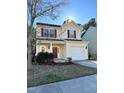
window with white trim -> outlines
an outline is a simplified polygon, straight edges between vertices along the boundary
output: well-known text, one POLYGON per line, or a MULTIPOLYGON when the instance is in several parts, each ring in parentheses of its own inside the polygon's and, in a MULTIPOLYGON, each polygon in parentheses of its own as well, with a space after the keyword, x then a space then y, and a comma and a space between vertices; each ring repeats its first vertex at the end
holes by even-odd
POLYGON ((76 38, 76 31, 74 30, 69 30, 69 34, 68 32, 69 36, 69 38, 76 38))
POLYGON ((70 38, 74 38, 74 30, 70 30, 70 34, 69 32, 70 36, 69 34, 70 38))
POLYGON ((43 32, 43 37, 51 37, 55 38, 55 30, 51 29, 44 29, 43 32))

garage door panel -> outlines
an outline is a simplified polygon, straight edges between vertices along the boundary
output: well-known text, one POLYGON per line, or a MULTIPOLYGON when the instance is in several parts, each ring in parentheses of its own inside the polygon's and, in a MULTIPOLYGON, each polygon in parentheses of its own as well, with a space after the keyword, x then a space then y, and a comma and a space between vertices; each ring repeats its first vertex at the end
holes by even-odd
POLYGON ((87 59, 87 57, 86 52, 87 52, 84 47, 80 46, 71 46, 67 49, 70 49, 68 50, 69 54, 68 52, 68 57, 72 57, 72 60, 82 60, 87 59))

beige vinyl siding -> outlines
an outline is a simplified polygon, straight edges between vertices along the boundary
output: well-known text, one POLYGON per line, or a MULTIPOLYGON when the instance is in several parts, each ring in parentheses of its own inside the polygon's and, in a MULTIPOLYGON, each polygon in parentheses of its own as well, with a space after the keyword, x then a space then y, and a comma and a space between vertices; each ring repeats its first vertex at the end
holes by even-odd
POLYGON ((81 32, 80 27, 79 29, 75 23, 67 23, 69 24, 64 24, 62 27, 62 33, 63 31, 62 38, 67 39, 68 37, 68 32, 66 31, 71 30, 77 31, 76 32, 76 39, 82 39, 80 38, 81 32))

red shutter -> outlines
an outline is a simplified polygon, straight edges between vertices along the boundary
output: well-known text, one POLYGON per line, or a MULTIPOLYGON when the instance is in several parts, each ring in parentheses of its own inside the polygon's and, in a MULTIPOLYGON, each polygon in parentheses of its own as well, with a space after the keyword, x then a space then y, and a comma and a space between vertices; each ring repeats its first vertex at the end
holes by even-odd
POLYGON ((74 31, 74 38, 76 38, 76 31, 74 31))
POLYGON ((41 28, 41 37, 43 37, 43 28, 41 28))
POLYGON ((57 31, 55 29, 55 38, 57 38, 57 31))
POLYGON ((67 34, 68 32, 68 38, 70 38, 70 31, 68 29, 67 34))

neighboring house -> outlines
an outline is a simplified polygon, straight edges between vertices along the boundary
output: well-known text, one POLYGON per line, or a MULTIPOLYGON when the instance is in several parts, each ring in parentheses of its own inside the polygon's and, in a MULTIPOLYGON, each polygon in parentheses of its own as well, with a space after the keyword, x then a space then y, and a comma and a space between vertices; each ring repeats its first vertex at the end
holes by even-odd
POLYGON ((88 59, 88 42, 82 40, 80 35, 81 35, 82 26, 81 28, 80 24, 75 23, 73 20, 67 20, 61 25, 50 24, 44 23, 37 23, 36 41, 36 55, 39 52, 49 52, 53 53, 55 59, 68 59, 66 58, 71 57, 73 61, 74 60, 83 60, 88 59))
POLYGON ((91 26, 87 29, 88 30, 83 31, 82 36, 81 36, 83 40, 89 41, 88 48, 89 55, 92 57, 90 58, 97 59, 97 28, 94 26, 95 27, 91 26))

